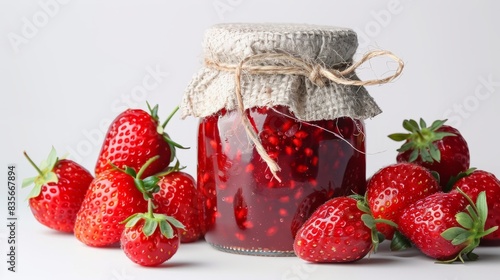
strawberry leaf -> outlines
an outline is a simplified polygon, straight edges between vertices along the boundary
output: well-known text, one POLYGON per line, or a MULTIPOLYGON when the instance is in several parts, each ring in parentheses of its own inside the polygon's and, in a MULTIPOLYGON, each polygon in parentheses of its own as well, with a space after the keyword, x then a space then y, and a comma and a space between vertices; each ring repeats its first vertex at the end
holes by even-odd
POLYGON ((145 194, 146 190, 145 191, 144 183, 141 179, 135 178, 133 179, 136 187, 141 193, 145 194))
POLYGON ((152 235, 155 231, 158 225, 158 221, 154 219, 148 218, 146 218, 145 221, 143 229, 143 233, 148 237, 152 235))
MULTIPOLYGON (((38 178, 39 182, 38 183, 42 185, 42 184, 47 183, 53 182, 56 183, 58 182, 58 178, 54 171, 50 171, 45 174, 44 178, 38 178)), ((35 183, 37 183, 37 180, 35 180, 35 183)))
POLYGON ((161 220, 159 223, 161 233, 165 236, 165 237, 170 239, 170 238, 174 237, 174 231, 170 223, 169 223, 165 220, 161 220))
POLYGON ((361 217, 361 219, 367 227, 371 229, 375 227, 375 221, 371 215, 369 214, 363 214, 361 217))
POLYGON ((470 229, 474 226, 474 222, 470 215, 466 213, 462 212, 455 214, 455 216, 457 221, 462 227, 466 229, 470 229))
POLYGON ((146 102, 147 106, 150 114, 152 118, 156 121, 160 120, 159 119, 158 114, 158 109, 159 107, 157 103, 152 109, 150 105, 146 100, 146 102))
POLYGON ((397 224, 390 220, 386 219, 374 219, 375 224, 382 223, 386 224, 392 227, 396 228, 398 227, 397 224))
POLYGON ((409 162, 413 162, 418 158, 419 154, 419 150, 418 149, 414 149, 416 150, 413 150, 411 154, 410 153, 409 162))
POLYGON ((450 241, 454 240, 456 237, 468 231, 466 229, 459 227, 452 227, 446 230, 441 233, 441 237, 442 237, 447 240, 450 241))
POLYGON ((456 183, 458 181, 463 178, 468 176, 474 172, 477 168, 470 168, 465 171, 461 172, 455 176, 452 176, 447 183, 444 189, 443 190, 444 192, 448 192, 451 191, 451 190, 456 183))
MULTIPOLYGON (((429 148, 427 147, 422 147, 419 149, 420 155, 423 161, 427 162, 431 162, 432 160, 431 153, 430 155, 429 148)), ((432 144, 431 146, 433 146, 432 144)))
POLYGON ((136 172, 133 168, 126 166, 125 167, 124 172, 129 175, 135 178, 136 176, 137 178, 137 174, 136 172))
POLYGON ((407 131, 414 132, 418 129, 418 124, 413 120, 404 120, 403 122, 403 126, 407 131))
POLYGON ((408 142, 404 144, 396 151, 400 152, 404 152, 411 149, 413 146, 414 145, 410 142, 408 142))
POLYGON ((365 198, 365 196, 352 192, 354 193, 351 195, 349 195, 349 197, 354 199, 359 202, 360 201, 364 202, 365 198))
POLYGON ((484 228, 488 215, 488 210, 486 198, 486 195, 484 191, 483 191, 479 193, 476 200, 476 205, 478 214, 480 221, 484 228))
POLYGON ((151 193, 155 194, 153 193, 158 193, 159 192, 161 188, 157 185, 151 190, 151 193))
POLYGON ((438 172, 431 170, 430 171, 431 175, 436 179, 439 184, 440 181, 440 176, 438 172))
POLYGON ((390 247, 391 251, 399 251, 407 249, 412 247, 412 245, 409 239, 408 239, 402 234, 397 230, 396 230, 391 241, 390 247))
POLYGON ((407 140, 411 135, 412 134, 406 133, 396 133, 388 135, 389 138, 395 141, 399 141, 398 142, 407 140))
POLYGON ((438 148, 434 145, 429 145, 429 149, 430 155, 433 161, 440 162, 441 158, 441 154, 438 148))
POLYGON ((143 214, 139 213, 137 213, 130 216, 125 220, 121 223, 125 223, 125 227, 130 228, 130 227, 134 227, 137 223, 137 222, 143 218, 143 214))
POLYGON ((165 133, 163 133, 164 135, 164 140, 172 146, 176 148, 183 149, 189 149, 189 147, 185 147, 179 144, 174 141, 165 133))
POLYGON ((357 200, 357 208, 363 212, 365 213, 369 213, 371 212, 367 204, 364 200, 364 199, 362 200, 357 200))
POLYGON ((433 131, 436 130, 442 126, 447 120, 447 119, 443 120, 437 120, 433 122, 429 128, 429 129, 433 131))
POLYGON ((440 140, 446 137, 451 136, 456 136, 456 134, 447 132, 436 132, 434 136, 434 140, 440 140))
POLYGON ((474 235, 475 234, 469 231, 465 231, 460 234, 459 234, 452 240, 451 241, 452 244, 456 246, 457 245, 459 245, 467 241, 470 237, 474 235))
POLYGON ((157 186, 158 188, 158 182, 161 180, 157 177, 155 176, 151 176, 142 180, 143 182, 143 186, 145 190, 146 191, 150 193, 154 193, 153 191, 157 186))
POLYGON ((22 188, 28 187, 29 186, 35 182, 35 179, 38 177, 34 176, 36 177, 31 177, 23 179, 22 184, 22 188))
POLYGON ((58 160, 57 154, 54 147, 53 146, 47 158, 40 163, 39 167, 42 172, 45 173, 53 169, 58 160))
POLYGON ((476 210, 470 205, 467 205, 466 209, 471 217, 474 221, 478 221, 479 219, 479 217, 476 210))
POLYGON ((177 228, 184 229, 185 229, 185 226, 179 221, 178 220, 171 216, 166 216, 166 218, 165 219, 171 224, 177 228))
POLYGON ((489 228, 490 229, 484 231, 482 234, 478 234, 478 235, 480 238, 488 235, 497 230, 498 230, 499 227, 497 226, 496 226, 489 228))
POLYGON ((38 197, 40 195, 41 191, 41 185, 36 185, 31 189, 30 193, 29 193, 27 198, 29 199, 30 198, 38 197))
POLYGON ((427 126, 426 122, 421 118, 420 119, 420 127, 422 128, 426 128, 427 126))
POLYGON ((476 261, 478 259, 478 255, 472 252, 470 252, 466 254, 467 259, 471 261, 476 261))

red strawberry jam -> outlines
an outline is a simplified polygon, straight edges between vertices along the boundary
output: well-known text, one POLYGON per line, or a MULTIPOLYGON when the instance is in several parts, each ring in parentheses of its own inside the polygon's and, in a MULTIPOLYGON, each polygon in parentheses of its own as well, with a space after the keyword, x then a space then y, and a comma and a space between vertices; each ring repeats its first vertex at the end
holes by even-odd
POLYGON ((207 241, 219 250, 248 254, 278 256, 293 255, 293 244, 294 236, 298 229, 317 207, 332 197, 365 192, 365 139, 363 122, 346 117, 305 123, 297 120, 287 108, 282 106, 276 106, 272 108, 253 108, 246 111, 248 118, 259 134, 260 140, 270 157, 277 162, 281 169, 278 173, 281 182, 274 178, 267 165, 261 158, 248 138, 241 122, 241 118, 236 111, 222 111, 217 114, 201 119, 198 138, 198 188, 202 199, 207 241))

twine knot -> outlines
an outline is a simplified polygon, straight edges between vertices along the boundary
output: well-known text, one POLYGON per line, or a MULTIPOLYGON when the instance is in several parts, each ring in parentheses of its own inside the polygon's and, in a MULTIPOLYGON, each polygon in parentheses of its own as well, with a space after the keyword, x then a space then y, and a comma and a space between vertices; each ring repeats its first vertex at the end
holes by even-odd
POLYGON ((313 66, 309 74, 309 80, 314 84, 320 87, 323 87, 325 84, 323 80, 323 77, 321 73, 322 72, 322 68, 319 64, 313 66))
POLYGON ((262 53, 251 55, 243 59, 237 64, 228 64, 217 61, 205 60, 205 65, 211 68, 223 71, 235 72, 235 94, 237 101, 237 109, 242 118, 243 125, 249 138, 254 144, 257 151, 261 157, 267 164, 275 179, 281 182, 280 178, 277 176, 277 172, 281 170, 278 164, 269 155, 265 150, 260 141, 257 132, 250 122, 245 112, 241 89, 241 75, 243 71, 250 74, 287 75, 299 75, 307 77, 313 84, 319 87, 325 86, 325 79, 338 84, 355 86, 376 85, 387 83, 395 79, 401 74, 404 67, 404 63, 400 58, 388 51, 382 50, 377 50, 366 53, 359 61, 349 65, 342 64, 340 69, 322 67, 320 63, 313 64, 301 58, 285 53, 262 53), (373 58, 380 56, 386 56, 392 59, 398 63, 398 67, 393 75, 383 78, 363 81, 350 78, 358 67, 373 58))

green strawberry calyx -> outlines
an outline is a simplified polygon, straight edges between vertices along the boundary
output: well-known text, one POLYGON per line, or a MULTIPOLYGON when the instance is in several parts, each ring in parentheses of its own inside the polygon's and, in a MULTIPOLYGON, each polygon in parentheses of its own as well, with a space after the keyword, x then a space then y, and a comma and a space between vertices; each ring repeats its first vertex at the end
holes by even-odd
POLYGON ((358 194, 350 195, 350 197, 356 200, 358 209, 365 213, 361 217, 362 222, 363 220, 364 225, 368 227, 371 231, 372 246, 372 250, 375 254, 377 252, 379 244, 385 240, 385 236, 376 229, 376 225, 379 223, 384 223, 396 228, 397 228, 397 224, 392 221, 385 219, 378 218, 374 218, 370 209, 367 202, 366 197, 358 194))
POLYGON ((35 169, 38 173, 38 175, 30 178, 25 178, 22 183, 22 188, 27 187, 34 184, 34 187, 29 194, 27 198, 33 198, 39 196, 43 185, 49 183, 58 183, 58 178, 53 170, 59 159, 57 156, 56 150, 53 146, 48 156, 48 157, 37 166, 28 155, 26 152, 22 152, 26 158, 35 169))
POLYGON ((428 127, 425 121, 421 118, 419 122, 411 119, 403 121, 403 127, 410 133, 396 133, 388 135, 389 138, 395 141, 406 141, 397 151, 401 153, 407 151, 411 151, 408 161, 411 162, 415 161, 419 156, 425 162, 440 162, 441 156, 439 149, 436 147, 435 142, 449 136, 456 136, 456 134, 445 132, 436 131, 442 127, 447 120, 436 120, 428 127))
POLYGON ((477 260, 477 255, 471 252, 479 245, 481 238, 493 232, 499 228, 495 226, 485 230, 485 225, 488 214, 488 209, 485 191, 480 192, 477 197, 475 204, 470 197, 459 188, 455 189, 466 198, 469 203, 466 208, 466 211, 457 213, 455 216, 457 222, 460 226, 450 228, 441 233, 441 236, 445 239, 449 241, 454 245, 459 245, 464 244, 466 245, 457 256, 449 260, 442 261, 442 263, 452 263, 459 259, 463 264, 464 260, 462 256, 466 256, 470 260, 477 260))
POLYGON ((412 247, 411 241, 407 238, 401 233, 397 230, 396 230, 391 241, 390 248, 391 251, 401 251, 412 247))
POLYGON ((125 224, 125 227, 130 228, 134 227, 140 220, 144 220, 144 224, 142 230, 145 236, 150 237, 155 231, 159 227, 162 235, 169 239, 174 237, 174 227, 180 229, 185 229, 184 225, 172 216, 168 216, 163 214, 158 214, 153 212, 154 205, 153 204, 152 199, 148 199, 148 212, 144 213, 137 213, 132 215, 122 222, 125 224))
POLYGON ((158 176, 154 175, 141 179, 144 172, 150 165, 154 161, 159 159, 158 155, 151 158, 142 166, 137 173, 133 168, 126 166, 122 169, 118 167, 112 163, 110 163, 113 167, 113 168, 117 170, 125 173, 129 175, 133 178, 136 188, 142 193, 145 200, 152 198, 153 194, 160 190, 158 183, 160 180, 158 176))
POLYGON ((467 177, 473 173, 478 168, 473 167, 461 172, 455 176, 452 176, 446 185, 443 190, 444 192, 448 192, 452 190, 453 186, 461 179, 467 177))
POLYGON ((158 115, 158 108, 159 108, 157 104, 153 107, 152 108, 148 102, 146 102, 151 115, 154 120, 158 123, 157 130, 158 133, 163 136, 164 140, 169 144, 171 152, 171 162, 176 156, 176 148, 183 149, 189 149, 189 147, 185 147, 172 140, 170 136, 166 133, 166 127, 169 122, 173 117, 179 109, 179 106, 176 106, 174 109, 163 123, 160 123, 158 115))

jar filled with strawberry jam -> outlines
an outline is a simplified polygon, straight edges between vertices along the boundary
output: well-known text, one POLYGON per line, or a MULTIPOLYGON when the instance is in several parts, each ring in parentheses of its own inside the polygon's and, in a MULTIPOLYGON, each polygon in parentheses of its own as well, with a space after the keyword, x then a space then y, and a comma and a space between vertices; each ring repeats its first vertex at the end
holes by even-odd
POLYGON ((203 212, 203 223, 206 229, 205 240, 219 250, 236 253, 269 256, 293 256, 293 242, 296 232, 317 207, 333 197, 365 192, 366 171, 364 119, 377 115, 381 111, 351 70, 347 72, 357 47, 356 35, 351 29, 323 26, 279 24, 219 24, 207 30, 204 43, 204 65, 188 87, 184 95, 181 106, 183 117, 190 116, 199 117, 197 181, 203 212))

